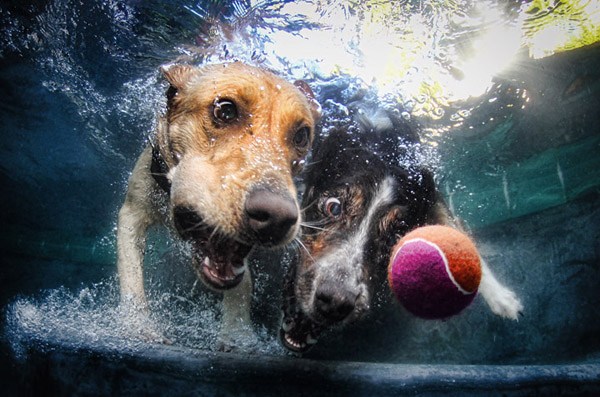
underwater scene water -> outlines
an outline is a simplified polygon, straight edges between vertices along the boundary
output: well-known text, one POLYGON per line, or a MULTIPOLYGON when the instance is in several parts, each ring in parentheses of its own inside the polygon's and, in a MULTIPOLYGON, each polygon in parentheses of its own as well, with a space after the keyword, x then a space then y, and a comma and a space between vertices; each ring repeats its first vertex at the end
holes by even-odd
MULTIPOLYGON (((0 228, 3 379, 7 384, 29 384, 47 355, 80 353, 82 371, 91 371, 104 356, 114 363, 125 357, 148 366, 136 367, 139 374, 152 373, 152 360, 166 357, 177 374, 177 363, 211 354, 224 371, 202 367, 214 379, 236 379, 236 370, 226 357, 240 363, 239 372, 291 376, 290 384, 301 388, 302 365, 336 362, 347 371, 362 371, 359 363, 382 365, 378 373, 363 375, 369 379, 396 372, 394 365, 413 364, 411 375, 430 365, 502 365, 590 365, 574 375, 600 389, 600 44, 600 4, 594 0, 527 0, 275 1, 218 1, 61 0, 24 2, 7 0, 0 5, 0 116, 2 128, 0 144, 0 228), (222 315, 221 296, 203 287, 191 269, 189 247, 164 228, 151 229, 146 250, 145 271, 151 318, 169 344, 146 337, 131 327, 120 308, 116 260, 116 219, 137 157, 153 138, 158 116, 165 110, 167 84, 158 69, 161 65, 177 62, 199 65, 236 60, 274 70, 288 81, 302 79, 310 85, 322 107, 321 135, 348 121, 348 102, 363 96, 406 121, 421 135, 420 161, 434 172, 436 184, 451 210, 462 219, 497 278, 517 293, 525 309, 517 322, 495 316, 480 297, 458 315, 442 321, 415 318, 391 300, 383 300, 377 316, 324 334, 317 345, 301 358, 287 351, 278 340, 284 272, 295 262, 294 248, 255 253, 249 264, 254 280, 250 336, 238 339, 232 353, 221 353, 218 338, 222 315)), ((88 389, 60 389, 60 394, 118 394, 117 389, 83 382, 88 389)), ((216 380, 205 394, 245 394, 236 389, 220 390, 216 380)), ((77 355, 66 354, 58 360, 66 366, 77 364, 77 355)), ((336 383, 323 374, 320 381, 332 387, 336 383)), ((536 390, 542 394, 560 391, 551 388, 536 390)), ((478 374, 482 386, 490 372, 478 374)), ((141 388, 129 390, 133 395, 148 392, 141 388)), ((73 373, 65 370, 56 377, 68 378, 73 373)), ((459 376, 439 369, 441 376, 459 376)), ((369 395, 370 383, 359 392, 369 395)))

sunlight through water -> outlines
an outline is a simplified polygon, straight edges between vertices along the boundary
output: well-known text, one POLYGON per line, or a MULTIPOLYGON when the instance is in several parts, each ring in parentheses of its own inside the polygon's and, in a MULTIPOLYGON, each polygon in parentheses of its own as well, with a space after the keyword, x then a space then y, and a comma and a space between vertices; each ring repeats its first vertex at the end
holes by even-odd
POLYGON ((280 30, 271 32, 264 48, 268 59, 275 63, 281 59, 296 67, 303 66, 316 75, 325 77, 343 73, 361 78, 368 85, 375 86, 381 97, 393 95, 410 110, 413 115, 440 118, 444 113, 444 107, 450 104, 481 96, 492 86, 494 77, 511 66, 521 50, 528 50, 530 55, 537 58, 550 55, 557 51, 576 48, 599 40, 600 16, 597 2, 575 0, 556 5, 551 10, 542 0, 529 3, 486 1, 460 1, 446 2, 433 0, 420 2, 336 1, 329 2, 311 1, 290 2, 281 8, 280 12, 317 25, 319 29, 305 29, 295 32, 280 30))

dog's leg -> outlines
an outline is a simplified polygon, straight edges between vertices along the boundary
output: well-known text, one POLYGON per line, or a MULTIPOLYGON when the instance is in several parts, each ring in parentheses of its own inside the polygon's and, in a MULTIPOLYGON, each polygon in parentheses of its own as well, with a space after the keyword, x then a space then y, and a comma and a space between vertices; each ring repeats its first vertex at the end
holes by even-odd
POLYGON ((156 221, 155 211, 149 199, 153 186, 149 169, 151 160, 151 151, 147 148, 138 160, 130 178, 125 201, 119 212, 117 231, 117 264, 121 294, 120 309, 130 331, 138 333, 145 339, 165 342, 150 318, 144 287, 143 263, 146 240, 146 234, 148 227, 156 221))
MULTIPOLYGON (((479 288, 479 292, 490 308, 493 313, 503 317, 518 320, 520 314, 522 314, 523 306, 515 293, 500 283, 496 278, 485 261, 481 258, 482 277, 479 288)), ((430 219, 435 223, 442 224, 453 227, 464 232, 459 220, 454 217, 443 202, 438 202, 433 208, 430 219)))
POLYGON ((121 304, 134 310, 143 311, 147 311, 147 303, 145 295, 143 277, 143 259, 145 247, 146 232, 149 225, 146 214, 129 199, 125 201, 119 212, 117 235, 118 265, 118 270, 121 295, 121 304))
POLYGON ((218 339, 218 350, 231 351, 237 348, 247 348, 257 344, 257 339, 254 333, 250 316, 251 303, 253 288, 251 275, 246 262, 246 271, 242 280, 238 286, 230 290, 225 291, 223 297, 223 315, 221 323, 221 328, 218 339))
POLYGON ((147 303, 144 290, 143 263, 147 229, 155 220, 153 208, 149 198, 152 192, 152 178, 150 174, 151 151, 148 147, 141 155, 137 161, 129 181, 125 201, 119 212, 117 230, 117 238, 118 270, 122 305, 129 306, 136 310, 147 311, 147 303))
POLYGON ((143 261, 146 231, 149 225, 148 217, 127 199, 119 212, 119 221, 117 233, 118 261, 118 268, 121 296, 120 310, 126 325, 126 332, 148 341, 168 343, 151 319, 144 289, 143 261))

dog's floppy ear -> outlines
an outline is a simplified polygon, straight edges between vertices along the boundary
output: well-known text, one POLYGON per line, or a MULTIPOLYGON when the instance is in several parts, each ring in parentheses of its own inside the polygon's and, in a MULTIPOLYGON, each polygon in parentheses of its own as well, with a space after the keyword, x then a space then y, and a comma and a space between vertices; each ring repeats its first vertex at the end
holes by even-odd
POLYGON ((192 66, 183 64, 168 64, 160 66, 160 70, 172 87, 176 90, 183 88, 190 79, 198 73, 198 69, 192 66))
POLYGON ((170 85, 166 93, 167 99, 167 107, 171 108, 173 104, 173 100, 178 92, 190 81, 190 79, 198 73, 198 69, 192 66, 183 64, 167 64, 161 66, 160 70, 169 83, 170 85))
POLYGON ((313 116, 315 123, 316 123, 320 120, 322 112, 321 106, 317 100, 314 93, 310 87, 305 81, 301 80, 294 81, 294 86, 301 92, 305 95, 308 100, 313 116))

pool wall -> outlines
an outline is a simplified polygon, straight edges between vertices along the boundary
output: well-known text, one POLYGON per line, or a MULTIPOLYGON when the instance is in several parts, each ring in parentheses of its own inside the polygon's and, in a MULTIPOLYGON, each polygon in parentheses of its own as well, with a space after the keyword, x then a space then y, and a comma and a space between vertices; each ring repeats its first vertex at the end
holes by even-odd
POLYGON ((600 391, 600 362, 560 365, 421 365, 323 361, 269 357, 262 357, 258 360, 254 356, 220 353, 209 353, 167 346, 157 346, 133 353, 95 350, 72 350, 57 345, 46 351, 31 350, 25 371, 22 375, 25 387, 23 391, 30 395, 86 396, 126 395, 165 396, 303 396, 337 396, 344 395, 367 396, 525 396, 543 395, 552 396, 598 395, 600 391))

